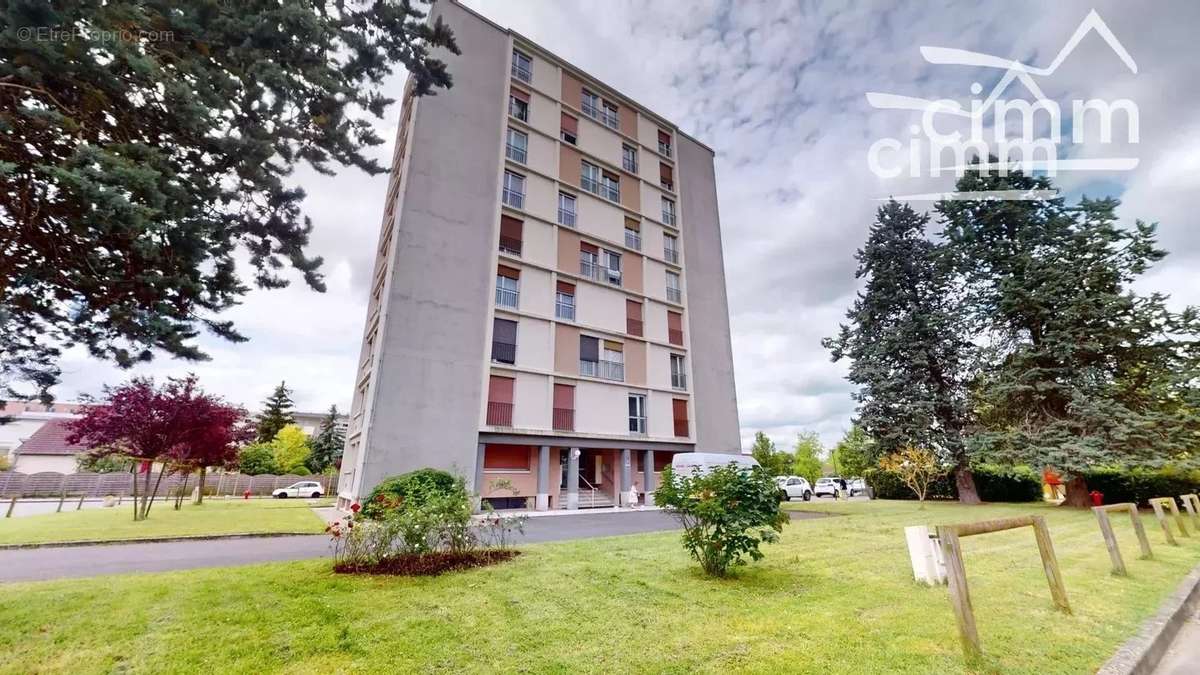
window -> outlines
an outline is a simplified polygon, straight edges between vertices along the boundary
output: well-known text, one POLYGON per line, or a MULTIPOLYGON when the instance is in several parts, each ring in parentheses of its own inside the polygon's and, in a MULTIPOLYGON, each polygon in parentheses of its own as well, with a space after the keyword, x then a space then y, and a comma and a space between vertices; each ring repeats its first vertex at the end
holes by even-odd
POLYGON ((599 167, 584 160, 581 166, 581 187, 586 191, 596 194, 600 194, 600 185, 601 171, 599 167))
POLYGON ((528 137, 526 133, 509 128, 507 132, 506 155, 511 160, 521 163, 525 163, 527 158, 528 141, 528 137))
POLYGON ((524 197, 525 177, 519 174, 505 170, 502 196, 502 200, 504 204, 518 209, 523 208, 524 197))
POLYGON ((671 263, 679 264, 678 242, 676 237, 669 235, 664 235, 664 258, 671 263))
POLYGON ((607 126, 615 130, 619 129, 619 114, 617 106, 604 100, 601 111, 601 121, 607 126))
POLYGON ((642 394, 628 394, 629 431, 631 434, 642 435, 646 435, 646 396, 642 394))
POLYGON ((621 273, 621 254, 605 249, 603 251, 603 268, 604 278, 610 285, 622 286, 621 273))
POLYGON ((660 129, 658 132, 658 147, 659 153, 667 157, 672 157, 671 137, 669 133, 660 129))
POLYGON ((519 301, 519 270, 502 265, 498 267, 496 291, 496 306, 501 307, 517 308, 519 301))
POLYGON ((492 360, 497 362, 511 364, 515 364, 515 355, 517 331, 517 321, 495 318, 493 326, 492 360))
POLYGON ((675 202, 663 196, 662 201, 662 221, 666 224, 673 226, 676 224, 676 219, 675 202))
POLYGON ((577 143, 578 127, 578 119, 564 112, 561 113, 560 134, 562 140, 573 145, 577 143))
POLYGON ((670 354, 670 361, 671 385, 674 389, 686 390, 687 386, 686 381, 686 373, 684 365, 684 356, 677 354, 670 354))
POLYGON ((555 309, 556 318, 571 321, 575 321, 575 286, 569 282, 557 281, 555 309))
POLYGON ((553 403, 552 426, 553 430, 568 431, 574 431, 574 386, 555 383, 553 390, 553 403))
POLYGON ((600 97, 586 89, 583 89, 581 99, 581 109, 584 114, 594 119, 600 119, 600 97))
POLYGON ((680 286, 680 277, 676 272, 666 271, 666 295, 668 300, 677 303, 682 303, 682 296, 680 286))
POLYGON ((529 56, 517 50, 514 50, 512 61, 512 77, 523 82, 531 82, 532 72, 532 62, 529 56))
POLYGON ((600 190, 599 195, 614 202, 620 202, 620 185, 618 176, 608 171, 601 171, 600 190))
POLYGON ((623 144, 622 149, 622 165, 625 170, 636 174, 638 170, 637 157, 637 149, 627 144, 623 144))
POLYGON ((522 251, 523 227, 523 221, 507 215, 502 215, 501 218, 499 242, 499 251, 513 255, 520 256, 522 251))
POLYGON ((641 303, 633 300, 626 299, 627 317, 627 333, 636 336, 643 336, 643 307, 641 303))
POLYGON ((594 337, 580 335, 580 375, 587 376, 596 377, 598 372, 599 354, 599 339, 594 337))
POLYGON ((672 406, 674 426, 674 435, 677 437, 687 437, 689 434, 687 399, 672 399, 672 406))
POLYGON ((599 281, 601 277, 601 271, 599 263, 599 258, 600 248, 586 242, 581 242, 580 265, 580 275, 586 278, 599 281))
POLYGON ((576 196, 560 192, 558 199, 558 222, 563 225, 571 227, 576 227, 576 196))
POLYGON ((668 190, 674 191, 673 170, 671 166, 665 163, 660 163, 660 185, 664 188, 668 190))
POLYGON ((603 349, 599 363, 599 368, 598 375, 600 378, 618 381, 624 381, 624 371, 623 344, 606 340, 603 343, 603 349))
POLYGON ((673 345, 683 346, 682 315, 677 312, 667 311, 668 337, 668 341, 673 345))
POLYGON ((516 89, 510 89, 509 104, 509 115, 521 121, 528 122, 529 112, 529 95, 523 91, 516 89))
POLYGON ((630 248, 637 250, 641 250, 640 222, 636 219, 627 217, 625 220, 625 245, 630 248))

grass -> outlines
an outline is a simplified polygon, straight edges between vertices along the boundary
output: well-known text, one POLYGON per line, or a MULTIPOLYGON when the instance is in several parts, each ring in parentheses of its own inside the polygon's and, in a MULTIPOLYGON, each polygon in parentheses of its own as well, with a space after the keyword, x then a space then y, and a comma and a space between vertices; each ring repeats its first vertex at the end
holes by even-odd
POLYGON ((1034 505, 968 507, 887 502, 815 503, 788 507, 842 512, 846 516, 790 523, 779 544, 766 547, 767 558, 724 580, 705 579, 680 547, 678 532, 527 546, 512 563, 431 578, 359 577, 331 574, 328 561, 265 564, 248 567, 4 585, 0 613, 0 672, 79 673, 112 672, 506 672, 705 673, 746 672, 963 673, 1091 673, 1148 618, 1198 559, 1200 544, 1195 538, 1171 549, 1146 519, 1157 559, 1140 562, 1130 528, 1117 525, 1132 576, 1114 578, 1092 513, 1034 505), (1046 514, 1075 613, 1069 617, 1053 610, 1031 531, 1015 531, 965 539, 966 563, 986 658, 974 671, 965 669, 945 588, 925 588, 912 582, 902 526, 979 520, 1031 512, 1046 514))
POLYGON ((64 505, 63 513, 55 513, 0 519, 0 544, 45 543, 90 540, 104 541, 181 536, 284 532, 307 533, 320 533, 325 525, 305 500, 273 500, 269 499, 233 500, 208 498, 202 505, 194 505, 186 501, 179 512, 174 510, 172 502, 156 502, 151 509, 149 519, 141 522, 132 521, 132 504, 128 501, 120 507, 73 510, 73 505, 64 505))

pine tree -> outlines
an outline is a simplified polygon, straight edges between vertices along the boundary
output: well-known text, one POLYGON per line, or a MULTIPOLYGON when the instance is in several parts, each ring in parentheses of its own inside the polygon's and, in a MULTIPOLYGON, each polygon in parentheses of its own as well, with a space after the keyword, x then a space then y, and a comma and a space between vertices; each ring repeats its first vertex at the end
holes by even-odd
POLYGON ((345 438, 339 424, 339 415, 336 405, 332 405, 323 421, 317 433, 311 441, 312 450, 308 462, 308 467, 314 474, 323 472, 329 468, 339 465, 343 450, 345 438))
MULTIPOLYGON (((1025 201, 945 201, 936 206, 944 220, 947 245, 968 294, 966 312, 981 343, 984 366, 972 391, 980 425, 970 440, 975 451, 995 461, 1052 467, 1069 475, 1067 504, 1085 506, 1087 487, 1081 472, 1102 465, 1151 467, 1194 460, 1199 347, 1196 338, 1200 328, 1194 309, 1175 314, 1167 309, 1164 295, 1138 296, 1129 286, 1166 253, 1155 246, 1155 226, 1138 221, 1130 229, 1116 225, 1116 199, 1086 199, 1071 207, 1061 198, 1025 201)), ((957 190, 1053 190, 1050 179, 1012 172, 1007 176, 970 170, 958 181, 957 190)))
POLYGON ((451 30, 441 21, 429 23, 416 2, 314 2, 118 0, 57 0, 53 2, 7 2, 0 6, 0 125, 5 139, 0 145, 0 389, 21 381, 43 394, 58 378, 57 362, 64 347, 77 345, 124 368, 151 359, 157 350, 185 360, 205 359, 195 340, 202 329, 234 342, 246 339, 220 314, 238 303, 252 285, 274 289, 289 283, 279 272, 290 265, 313 290, 324 291, 320 259, 306 252, 312 225, 300 210, 305 193, 293 183, 296 168, 305 165, 328 176, 339 166, 353 166, 373 175, 388 171, 364 151, 385 141, 372 131, 372 118, 383 118, 390 102, 380 87, 396 68, 409 71, 412 96, 452 85, 446 63, 433 56, 435 47, 459 53, 451 30), (48 29, 60 31, 70 38, 29 38, 48 29))
POLYGON ((930 448, 955 467, 960 502, 979 503, 963 435, 970 418, 968 394, 970 344, 964 335, 952 273, 940 248, 924 236, 929 217, 915 212, 910 206, 892 200, 879 208, 865 245, 856 255, 859 265, 855 276, 866 281, 837 337, 823 340, 834 361, 850 360, 848 379, 859 387, 853 398, 858 402, 857 422, 874 439, 882 456, 911 445, 930 448))
POLYGON ((264 403, 264 408, 257 421, 256 434, 256 442, 263 443, 271 443, 285 426, 296 423, 293 416, 293 403, 290 390, 286 386, 285 380, 277 386, 272 394, 264 403))

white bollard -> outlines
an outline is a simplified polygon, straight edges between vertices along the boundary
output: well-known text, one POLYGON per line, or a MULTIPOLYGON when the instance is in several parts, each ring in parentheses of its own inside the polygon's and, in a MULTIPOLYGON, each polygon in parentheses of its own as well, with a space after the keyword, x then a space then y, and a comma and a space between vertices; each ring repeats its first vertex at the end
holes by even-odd
POLYGON ((948 581, 945 564, 940 547, 936 539, 930 537, 928 526, 909 526, 904 529, 914 576, 917 581, 930 586, 944 584, 948 581))

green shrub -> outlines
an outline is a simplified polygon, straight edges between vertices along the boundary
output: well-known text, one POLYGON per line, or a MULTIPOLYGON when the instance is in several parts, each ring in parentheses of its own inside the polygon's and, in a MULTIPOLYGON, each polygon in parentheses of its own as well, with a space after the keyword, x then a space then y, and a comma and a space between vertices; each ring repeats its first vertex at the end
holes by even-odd
MULTIPOLYGON (((980 499, 987 502, 1026 502, 1037 501, 1042 498, 1041 475, 1027 467, 1003 467, 992 465, 981 465, 972 468, 980 499)), ((887 499, 914 499, 913 493, 895 476, 874 467, 866 472, 864 478, 873 489, 876 498, 887 499)), ((955 475, 951 474, 937 479, 930 485, 928 500, 957 500, 958 496, 955 475)))
POLYGON ((764 556, 759 549, 760 542, 776 542, 788 517, 780 511, 775 481, 767 471, 759 467, 751 468, 732 464, 685 476, 675 474, 670 466, 664 469, 660 486, 655 493, 655 502, 680 520, 684 528, 683 539, 684 546, 710 576, 726 576, 731 566, 745 564, 745 556, 758 561, 764 556))
POLYGON ((1167 467, 1159 470, 1141 469, 1122 470, 1115 468, 1101 468, 1083 474, 1089 491, 1100 491, 1106 504, 1132 502, 1145 506, 1149 498, 1169 496, 1173 497, 1183 494, 1200 492, 1200 470, 1187 471, 1174 467, 1167 467))
POLYGON ((463 483, 450 473, 437 469, 426 468, 387 478, 374 488, 362 506, 361 515, 371 519, 381 518, 388 511, 403 507, 419 506, 432 497, 450 495, 463 483))

